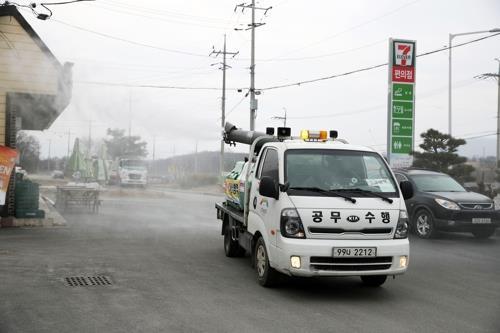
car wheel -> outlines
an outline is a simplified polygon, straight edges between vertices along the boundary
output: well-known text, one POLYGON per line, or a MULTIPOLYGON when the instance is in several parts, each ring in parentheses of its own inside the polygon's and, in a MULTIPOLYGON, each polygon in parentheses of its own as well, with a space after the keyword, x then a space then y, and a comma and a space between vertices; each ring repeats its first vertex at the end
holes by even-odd
POLYGON ((244 255, 245 254, 245 250, 240 246, 237 240, 233 240, 231 233, 231 228, 229 225, 225 228, 224 237, 224 247, 225 255, 228 257, 240 257, 244 255))
POLYGON ((486 239, 492 236, 495 232, 495 228, 491 227, 486 227, 484 228, 479 228, 472 230, 472 233, 476 238, 481 239, 486 239))
POLYGON ((429 211, 425 209, 420 209, 415 215, 414 224, 414 230, 418 237, 425 239, 428 239, 434 237, 436 233, 435 227, 432 215, 429 211))
POLYGON ((385 283, 387 276, 385 275, 372 275, 370 276, 361 276, 361 279, 364 285, 371 287, 378 287, 385 283))
POLYGON ((264 241, 262 237, 260 237, 257 242, 254 252, 254 258, 255 266, 257 274, 257 280, 259 284, 265 287, 271 287, 276 285, 279 275, 279 273, 271 267, 269 263, 269 259, 264 241))

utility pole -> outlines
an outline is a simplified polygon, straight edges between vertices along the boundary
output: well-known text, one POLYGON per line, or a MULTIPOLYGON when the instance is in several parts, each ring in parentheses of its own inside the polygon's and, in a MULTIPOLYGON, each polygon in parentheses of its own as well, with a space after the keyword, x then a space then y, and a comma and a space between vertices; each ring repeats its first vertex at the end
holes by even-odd
POLYGON ((497 146, 497 157, 496 155, 497 161, 497 168, 500 167, 500 61, 499 57, 494 59, 499 63, 498 73, 496 78, 497 80, 498 89, 497 96, 497 146))
POLYGON ((128 137, 130 141, 131 135, 132 117, 132 91, 130 91, 129 94, 129 120, 128 133, 128 137))
POLYGON ((194 163, 195 161, 194 166, 194 174, 197 174, 198 170, 198 140, 196 140, 195 147, 195 154, 194 163))
POLYGON ((92 121, 90 118, 89 123, 89 134, 88 151, 88 156, 90 159, 91 155, 91 151, 92 135, 92 121))
POLYGON ((496 156, 496 162, 497 168, 500 168, 500 58, 493 59, 499 63, 498 73, 497 74, 493 73, 487 73, 476 76, 476 78, 485 79, 489 78, 493 78, 497 80, 498 91, 497 94, 497 128, 496 135, 497 139, 496 156))
POLYGON ((156 137, 154 134, 153 139, 153 144, 152 159, 154 163, 155 160, 155 149, 156 141, 156 137))
MULTIPOLYGON (((224 42, 222 51, 216 51, 214 47, 210 55, 215 55, 215 58, 221 54, 223 55, 223 62, 221 63, 211 64, 214 65, 219 64, 222 66, 218 69, 221 69, 223 73, 222 88, 221 114, 221 131, 224 132, 225 120, 225 115, 226 93, 226 69, 231 67, 226 64, 226 57, 229 53, 234 58, 240 51, 232 52, 228 52, 226 49, 226 36, 224 33, 224 42)), ((221 141, 220 160, 219 167, 219 177, 221 177, 223 172, 224 164, 224 141, 222 138, 221 141)))
POLYGON ((157 136, 153 135, 153 142, 152 159, 152 170, 154 175, 155 173, 155 169, 156 171, 155 164, 155 149, 156 141, 156 137, 157 136))
POLYGON ((67 154, 67 158, 69 161, 70 155, 70 150, 71 136, 71 132, 72 131, 68 130, 67 135, 68 135, 68 139, 67 154))
POLYGON ((452 47, 453 49, 452 43, 454 38, 461 36, 477 34, 496 33, 500 32, 500 28, 494 28, 494 29, 478 31, 459 33, 453 34, 449 33, 448 56, 448 133, 451 137, 452 133, 452 47))
POLYGON ((51 139, 47 140, 49 141, 48 154, 48 171, 50 172, 51 167, 50 163, 51 165, 51 139))
POLYGON ((287 110, 284 106, 283 108, 284 112, 284 116, 276 116, 272 117, 272 119, 281 120, 285 121, 284 122, 284 125, 282 126, 286 127, 287 115, 287 110))
POLYGON ((251 17, 252 19, 251 24, 248 24, 249 28, 243 29, 234 29, 237 30, 251 30, 251 54, 250 77, 250 129, 251 131, 255 130, 255 126, 256 112, 258 107, 256 98, 255 97, 256 93, 255 88, 255 28, 263 25, 266 23, 255 23, 255 10, 260 10, 264 11, 264 16, 273 7, 267 7, 267 8, 255 6, 255 0, 252 0, 251 4, 247 4, 243 3, 235 6, 235 12, 238 7, 242 8, 242 13, 247 8, 251 8, 251 17))

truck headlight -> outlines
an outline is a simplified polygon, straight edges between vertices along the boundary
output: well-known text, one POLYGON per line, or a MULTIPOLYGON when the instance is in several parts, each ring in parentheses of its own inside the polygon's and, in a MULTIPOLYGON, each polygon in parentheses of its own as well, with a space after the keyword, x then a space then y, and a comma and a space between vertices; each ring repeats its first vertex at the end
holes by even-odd
POLYGON ((292 256, 290 257, 291 267, 293 268, 300 269, 301 267, 301 260, 300 256, 292 256))
POLYGON ((454 210, 460 210, 460 207, 455 203, 454 202, 443 199, 435 198, 435 201, 441 206, 447 209, 454 210))
POLYGON ((281 213, 280 228, 281 236, 289 238, 305 238, 305 234, 304 230, 299 214, 295 208, 284 209, 281 213))
POLYGON ((408 231, 409 227, 408 222, 408 215, 406 211, 404 210, 400 210, 399 217, 394 236, 395 239, 403 239, 408 237, 408 231))
POLYGON ((400 256, 399 265, 400 268, 406 268, 408 265, 408 257, 406 256, 400 256))

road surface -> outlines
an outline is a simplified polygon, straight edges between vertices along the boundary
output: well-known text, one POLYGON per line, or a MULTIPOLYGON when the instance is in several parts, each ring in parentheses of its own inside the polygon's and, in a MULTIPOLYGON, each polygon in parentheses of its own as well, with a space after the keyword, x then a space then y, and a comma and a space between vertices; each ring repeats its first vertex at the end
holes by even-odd
POLYGON ((214 202, 220 198, 216 196, 173 192, 153 199, 137 197, 110 198, 105 201, 99 215, 67 214, 69 226, 64 228, 0 229, 0 332, 283 332, 500 332, 500 241, 498 237, 485 241, 479 241, 466 234, 451 234, 429 242, 411 237, 411 259, 408 274, 389 280, 380 288, 374 289, 363 286, 358 278, 314 279, 288 279, 278 288, 266 289, 257 285, 249 258, 230 259, 224 256, 219 221, 215 219, 214 202), (66 286, 65 276, 108 276, 112 285, 81 287, 66 286))

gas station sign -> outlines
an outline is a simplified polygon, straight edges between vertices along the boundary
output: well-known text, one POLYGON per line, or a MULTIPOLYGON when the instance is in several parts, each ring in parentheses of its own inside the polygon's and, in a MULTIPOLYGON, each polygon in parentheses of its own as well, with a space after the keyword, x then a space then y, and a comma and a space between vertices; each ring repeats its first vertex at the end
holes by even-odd
POLYGON ((414 99, 415 77, 415 57, 416 41, 400 40, 390 38, 389 43, 389 83, 388 106, 388 118, 387 155, 389 162, 392 167, 407 167, 411 166, 413 159, 410 154, 414 149, 414 99))

